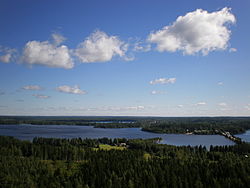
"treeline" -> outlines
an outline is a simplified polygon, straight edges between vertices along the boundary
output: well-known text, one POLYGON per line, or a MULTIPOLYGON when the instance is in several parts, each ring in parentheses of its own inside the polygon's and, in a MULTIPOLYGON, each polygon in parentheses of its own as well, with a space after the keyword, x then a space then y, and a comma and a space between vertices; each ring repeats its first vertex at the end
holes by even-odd
POLYGON ((115 122, 117 123, 95 123, 93 126, 96 128, 131 128, 142 127, 142 124, 138 121, 139 122, 124 123, 115 122))
POLYGON ((247 130, 250 129, 250 118, 179 118, 181 119, 151 121, 151 122, 144 123, 142 130, 145 131, 153 132, 158 133, 176 133, 183 134, 187 133, 200 134, 219 134, 223 132, 229 132, 232 134, 236 134, 243 133, 247 130))
POLYGON ((157 139, 142 140, 142 139, 129 140, 125 139, 110 139, 106 138, 98 139, 60 139, 36 138, 31 142, 18 140, 11 137, 0 136, 0 187, 60 187, 109 188, 138 187, 142 188, 147 187, 195 187, 199 188, 204 187, 249 187, 250 179, 250 162, 249 158, 250 144, 244 143, 239 145, 222 147, 211 147, 209 152, 205 147, 180 147, 156 144, 157 139), (101 144, 118 145, 122 143, 127 145, 127 149, 121 150, 108 150, 96 149, 101 144))
POLYGON ((33 116, 0 116, 0 124, 10 125, 13 124, 21 124, 42 125, 70 125, 89 126, 93 126, 97 128, 120 128, 139 127, 142 125, 134 119, 135 120, 132 120, 127 117, 120 118, 116 117, 63 117, 65 116, 59 117, 43 116, 39 117, 33 116))
POLYGON ((52 117, 46 116, 42 117, 30 116, 25 117, 21 116, 0 116, 0 124, 24 124, 47 125, 72 125, 93 126, 96 128, 125 128, 140 127, 144 131, 159 133, 178 133, 183 134, 187 133, 198 134, 220 134, 223 132, 229 132, 232 134, 236 134, 243 133, 250 128, 250 117, 90 117, 52 117))

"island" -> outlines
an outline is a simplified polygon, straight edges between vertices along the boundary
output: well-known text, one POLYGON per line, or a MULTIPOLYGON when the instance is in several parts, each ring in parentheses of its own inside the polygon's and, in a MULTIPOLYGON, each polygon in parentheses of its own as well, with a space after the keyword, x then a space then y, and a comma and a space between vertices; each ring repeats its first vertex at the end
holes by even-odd
POLYGON ((132 128, 139 127, 143 131, 158 133, 177 134, 187 134, 208 135, 212 135, 214 134, 221 135, 237 143, 241 143, 241 139, 236 137, 235 134, 243 133, 250 128, 250 117, 139 117, 127 116, 123 117, 111 116, 86 116, 82 117, 72 116, 73 117, 63 116, 0 116, 0 124, 17 124, 46 125, 71 125, 88 126, 92 126, 95 128, 132 128))

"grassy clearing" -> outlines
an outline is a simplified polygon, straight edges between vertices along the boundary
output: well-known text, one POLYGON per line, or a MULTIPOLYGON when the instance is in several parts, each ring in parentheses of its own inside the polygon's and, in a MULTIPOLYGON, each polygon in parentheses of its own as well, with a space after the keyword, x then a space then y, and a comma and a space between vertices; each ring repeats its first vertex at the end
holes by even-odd
POLYGON ((99 148, 92 148, 95 150, 112 150, 113 149, 118 150, 122 150, 126 149, 126 147, 120 146, 114 146, 103 144, 101 144, 100 143, 99 148))
POLYGON ((147 162, 151 157, 152 156, 148 153, 144 153, 143 157, 147 162))

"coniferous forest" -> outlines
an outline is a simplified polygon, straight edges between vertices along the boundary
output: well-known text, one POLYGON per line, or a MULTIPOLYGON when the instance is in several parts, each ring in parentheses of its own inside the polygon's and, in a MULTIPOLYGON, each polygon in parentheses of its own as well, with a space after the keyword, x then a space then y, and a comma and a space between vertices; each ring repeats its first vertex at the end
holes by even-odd
POLYGON ((96 128, 125 128, 140 127, 144 131, 159 133, 173 133, 184 134, 188 132, 191 132, 195 134, 219 134, 223 131, 227 131, 233 134, 238 134, 243 133, 250 128, 250 117, 131 117, 104 116, 93 116, 79 117, 71 116, 73 117, 57 116, 53 117, 47 116, 0 116, 0 124, 6 125, 17 124, 45 125, 71 125, 88 126, 92 126, 96 128))
POLYGON ((167 145, 157 144, 158 138, 146 140, 138 139, 129 140, 125 139, 110 139, 106 138, 98 139, 65 139, 43 138, 34 138, 32 142, 18 140, 12 137, 0 136, 0 187, 62 187, 116 188, 123 187, 135 188, 152 187, 195 187, 199 188, 204 187, 250 187, 250 145, 246 143, 237 144, 233 146, 211 146, 209 150, 202 146, 196 147, 180 147, 167 145))
POLYGON ((250 0, 173 0, 52 0, 0 0, 0 188, 250 188, 250 36, 250 0))

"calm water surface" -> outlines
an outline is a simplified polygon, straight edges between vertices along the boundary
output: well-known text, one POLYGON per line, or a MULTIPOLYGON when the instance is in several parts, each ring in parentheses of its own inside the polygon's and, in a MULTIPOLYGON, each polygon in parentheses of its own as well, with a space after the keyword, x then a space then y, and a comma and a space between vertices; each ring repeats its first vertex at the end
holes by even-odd
POLYGON ((0 125, 0 135, 12 136, 22 140, 31 140, 35 137, 60 138, 79 138, 77 137, 86 138, 100 138, 104 137, 113 138, 125 138, 129 139, 136 138, 141 138, 145 139, 149 138, 162 137, 162 144, 167 144, 179 146, 184 145, 188 145, 192 146, 201 145, 205 146, 208 148, 212 145, 234 145, 234 142, 222 136, 216 135, 194 135, 172 134, 160 134, 148 132, 141 131, 141 128, 128 128, 112 129, 94 128, 91 126, 79 126, 57 125, 0 125))
POLYGON ((246 132, 242 134, 234 135, 240 138, 244 141, 246 142, 250 142, 250 130, 246 131, 246 132))

